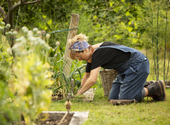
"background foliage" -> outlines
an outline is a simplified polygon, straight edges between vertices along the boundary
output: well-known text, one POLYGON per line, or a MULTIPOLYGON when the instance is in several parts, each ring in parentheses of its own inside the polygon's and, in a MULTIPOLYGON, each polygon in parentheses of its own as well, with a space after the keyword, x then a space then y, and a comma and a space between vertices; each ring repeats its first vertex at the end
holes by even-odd
MULTIPOLYGON (((34 4, 26 5, 18 7, 14 12, 14 19, 15 29, 19 29, 21 27, 26 25, 28 28, 32 28, 36 27, 47 32, 65 29, 69 27, 70 16, 72 12, 80 15, 79 33, 83 33, 90 37, 89 42, 93 44, 106 41, 113 41, 122 44, 135 47, 137 46, 141 47, 150 45, 151 38, 156 35, 159 27, 159 32, 161 37, 165 37, 165 27, 168 22, 167 27, 169 27, 169 21, 166 22, 166 13, 168 10, 168 0, 163 1, 159 0, 132 0, 134 1, 126 0, 98 0, 94 1, 88 0, 61 0, 63 1, 55 0, 42 0, 34 4), (159 21, 158 28, 157 27, 157 16, 159 21), (144 36, 142 34, 148 34, 148 36, 144 36), (159 9, 159 16, 158 13, 158 7, 159 9), (161 32, 162 29, 164 32, 161 32), (142 38, 145 37, 145 39, 142 38)), ((66 43, 67 33, 53 34, 52 40, 50 43, 51 46, 55 47, 55 41, 61 41, 61 50, 64 51, 64 47, 66 43)), ((6 12, 8 11, 7 7, 7 3, 5 1, 1 1, 0 4, 6 12)), ((15 4, 19 1, 14 0, 13 4, 15 4)))
POLYGON ((0 60, 0 112, 0 118, 4 125, 5 124, 18 121, 20 119, 20 115, 12 116, 13 112, 18 111, 23 114, 28 123, 34 122, 38 115, 42 110, 46 110, 50 103, 50 95, 49 90, 51 90, 55 93, 62 93, 64 97, 69 91, 75 93, 79 87, 82 76, 84 72, 84 62, 72 61, 70 75, 66 77, 63 70, 67 62, 63 59, 68 33, 67 31, 55 33, 53 32, 70 28, 69 27, 71 14, 75 13, 80 15, 80 19, 78 29, 78 33, 86 34, 89 38, 89 43, 94 44, 107 41, 111 41, 141 50, 145 54, 149 57, 151 66, 151 74, 148 79, 161 79, 168 80, 169 75, 170 45, 170 37, 169 0, 97 0, 93 1, 89 0, 22 0, 23 4, 22 5, 20 0, 1 0, 0 3, 0 60), (70 82, 72 78, 75 80, 74 86, 74 90, 71 90, 70 82), (11 7, 20 4, 16 8, 11 11, 11 7), (35 114, 33 113, 36 107, 38 107, 35 114), (2 12, 6 12, 6 16, 5 16, 2 12), (12 27, 11 27, 6 23, 10 23, 12 27), (52 80, 54 84, 49 84, 52 80), (28 2, 33 4, 25 4, 28 2), (2 23, 3 20, 6 24, 2 23), (42 98, 41 95, 45 95, 42 98))

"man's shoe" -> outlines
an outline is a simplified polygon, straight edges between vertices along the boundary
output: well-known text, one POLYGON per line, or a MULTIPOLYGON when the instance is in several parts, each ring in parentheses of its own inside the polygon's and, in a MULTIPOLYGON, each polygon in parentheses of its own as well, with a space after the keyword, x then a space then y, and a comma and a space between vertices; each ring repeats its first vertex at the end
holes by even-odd
POLYGON ((148 96, 153 98, 153 100, 158 101, 162 101, 166 100, 166 95, 165 86, 165 82, 161 80, 160 81, 156 81, 156 82, 145 87, 147 88, 149 92, 148 96))
POLYGON ((144 87, 148 87, 147 86, 152 84, 156 82, 157 81, 151 80, 153 81, 147 81, 144 86, 144 87))

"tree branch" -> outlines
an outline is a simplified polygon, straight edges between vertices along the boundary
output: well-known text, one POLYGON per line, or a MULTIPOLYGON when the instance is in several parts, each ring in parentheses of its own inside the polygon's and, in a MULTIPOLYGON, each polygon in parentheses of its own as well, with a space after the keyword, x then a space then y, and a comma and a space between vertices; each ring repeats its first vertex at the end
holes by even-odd
POLYGON ((0 6, 0 17, 4 17, 2 18, 6 17, 6 14, 3 8, 0 6))
POLYGON ((33 4, 41 1, 42 0, 37 0, 35 1, 24 3, 24 5, 33 4))
POLYGON ((11 7, 11 11, 12 11, 19 7, 20 6, 25 5, 32 4, 42 1, 40 0, 33 1, 31 2, 26 2, 29 0, 22 0, 17 3, 18 4, 13 5, 12 9, 11 7))

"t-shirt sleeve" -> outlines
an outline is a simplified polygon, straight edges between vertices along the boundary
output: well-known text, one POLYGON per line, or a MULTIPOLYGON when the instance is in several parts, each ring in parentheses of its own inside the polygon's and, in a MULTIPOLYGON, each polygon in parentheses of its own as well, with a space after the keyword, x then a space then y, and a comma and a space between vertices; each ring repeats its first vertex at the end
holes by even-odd
POLYGON ((103 49, 97 49, 94 53, 92 57, 92 59, 91 70, 103 65, 106 65, 109 61, 113 61, 113 59, 114 59, 116 55, 116 50, 114 55, 114 50, 110 48, 105 49, 101 48, 103 49))
POLYGON ((86 72, 89 73, 90 73, 91 69, 91 63, 87 62, 86 68, 86 72))
POLYGON ((112 60, 113 57, 114 59, 114 54, 110 54, 113 53, 113 49, 107 48, 109 49, 107 49, 103 50, 105 49, 100 49, 95 51, 92 57, 92 63, 87 62, 86 68, 86 72, 89 73, 90 73, 90 71, 98 67, 108 63, 108 62, 112 60))

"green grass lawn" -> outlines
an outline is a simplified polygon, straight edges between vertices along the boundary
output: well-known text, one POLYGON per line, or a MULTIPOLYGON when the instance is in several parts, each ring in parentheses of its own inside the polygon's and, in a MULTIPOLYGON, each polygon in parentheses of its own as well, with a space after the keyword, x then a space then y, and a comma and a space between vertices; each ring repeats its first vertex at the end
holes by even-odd
MULTIPOLYGON (((107 97, 104 97, 104 93, 102 88, 97 88, 95 92, 94 102, 88 102, 76 101, 72 100, 72 104, 71 111, 89 111, 89 113, 88 120, 82 125, 118 125, 116 124, 123 125, 137 125, 135 124, 144 125, 170 125, 170 89, 166 89, 167 97, 167 101, 155 102, 146 101, 147 99, 146 97, 144 101, 143 102, 129 105, 119 106, 115 106, 109 103, 107 97)), ((49 110, 52 111, 66 111, 64 103, 65 103, 65 99, 60 101, 52 102, 49 110)))

